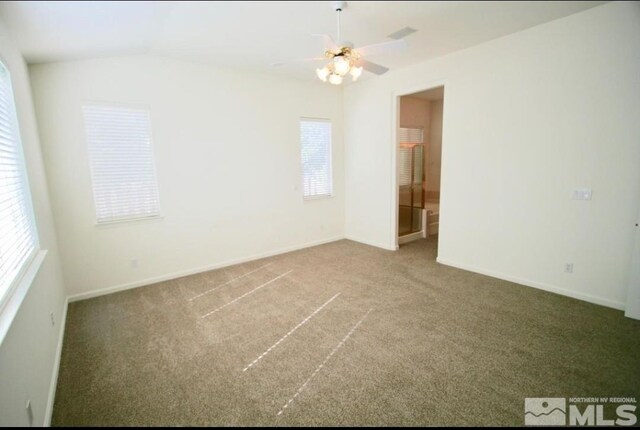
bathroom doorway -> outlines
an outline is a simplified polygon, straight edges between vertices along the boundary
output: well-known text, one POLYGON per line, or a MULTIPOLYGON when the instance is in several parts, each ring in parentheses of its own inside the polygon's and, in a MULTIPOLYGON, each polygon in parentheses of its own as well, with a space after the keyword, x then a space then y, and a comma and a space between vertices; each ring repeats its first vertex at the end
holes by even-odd
POLYGON ((444 87, 439 87, 406 95, 399 96, 398 161, 398 215, 397 220, 398 244, 437 235, 439 230, 440 202, 440 184, 444 87))

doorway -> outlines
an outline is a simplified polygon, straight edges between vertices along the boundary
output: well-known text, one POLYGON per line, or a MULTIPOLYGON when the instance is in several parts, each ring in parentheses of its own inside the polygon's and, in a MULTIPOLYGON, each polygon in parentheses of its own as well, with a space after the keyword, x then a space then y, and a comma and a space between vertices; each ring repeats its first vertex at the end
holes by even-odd
POLYGON ((440 183, 444 86, 434 88, 398 97, 399 102, 397 167, 398 171, 398 212, 397 221, 398 245, 423 238, 437 237, 439 231, 440 201, 440 183))

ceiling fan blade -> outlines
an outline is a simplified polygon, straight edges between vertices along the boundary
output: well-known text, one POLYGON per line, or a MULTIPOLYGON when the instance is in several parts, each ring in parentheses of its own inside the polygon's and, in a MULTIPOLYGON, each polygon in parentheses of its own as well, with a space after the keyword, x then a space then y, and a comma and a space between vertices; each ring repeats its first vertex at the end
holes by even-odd
POLYGON ((327 57, 314 57, 312 58, 298 59, 286 60, 279 62, 273 63, 272 62, 271 67, 277 67, 293 63, 309 62, 322 61, 328 61, 327 57))
POLYGON ((325 50, 332 51, 338 51, 339 49, 338 45, 336 43, 330 35, 324 34, 312 34, 312 36, 321 37, 323 40, 323 42, 325 50))
POLYGON ((363 67, 365 71, 366 70, 373 73, 377 75, 381 75, 385 73, 390 70, 388 68, 378 64, 362 59, 361 59, 356 62, 356 66, 363 67))
POLYGON ((385 42, 369 45, 362 47, 354 49, 360 56, 367 56, 401 52, 407 48, 407 43, 405 39, 396 40, 385 42))

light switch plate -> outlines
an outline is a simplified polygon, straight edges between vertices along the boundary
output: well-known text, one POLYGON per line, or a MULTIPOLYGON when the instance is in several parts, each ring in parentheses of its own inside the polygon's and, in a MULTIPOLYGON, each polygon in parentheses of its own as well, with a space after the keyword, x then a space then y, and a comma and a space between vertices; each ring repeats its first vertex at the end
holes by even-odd
POLYGON ((572 200, 591 200, 592 196, 592 190, 590 189, 583 188, 581 189, 574 189, 572 195, 572 200))

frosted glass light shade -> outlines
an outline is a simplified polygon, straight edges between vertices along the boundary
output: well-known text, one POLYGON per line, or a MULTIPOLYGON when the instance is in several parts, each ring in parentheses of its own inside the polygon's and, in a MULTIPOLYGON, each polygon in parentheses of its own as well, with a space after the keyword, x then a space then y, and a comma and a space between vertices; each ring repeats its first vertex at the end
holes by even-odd
POLYGON ((319 79, 325 82, 327 81, 327 77, 329 74, 330 73, 327 67, 326 66, 321 69, 316 69, 316 73, 319 79))
POLYGON ((329 81, 330 83, 335 85, 339 85, 342 83, 343 79, 343 77, 339 75, 335 74, 331 74, 330 76, 329 74, 329 81))
POLYGON ((338 57, 334 57, 334 65, 335 73, 341 76, 342 76, 346 75, 349 71, 350 67, 349 61, 347 60, 342 56, 336 56, 338 57))
POLYGON ((351 68, 350 73, 352 77, 352 80, 355 81, 359 78, 362 73, 363 69, 362 67, 357 67, 355 66, 351 68))

